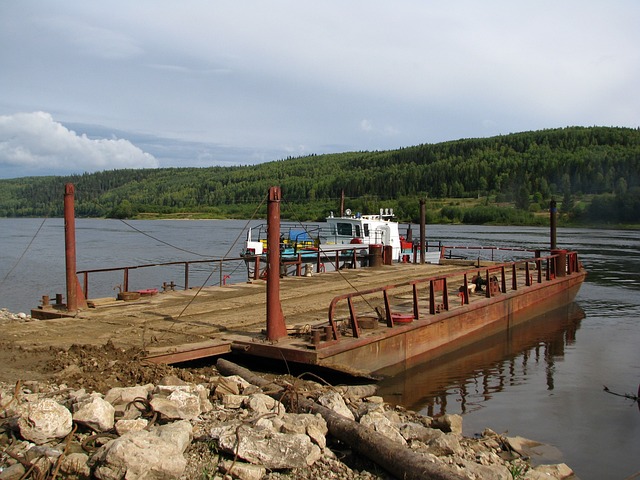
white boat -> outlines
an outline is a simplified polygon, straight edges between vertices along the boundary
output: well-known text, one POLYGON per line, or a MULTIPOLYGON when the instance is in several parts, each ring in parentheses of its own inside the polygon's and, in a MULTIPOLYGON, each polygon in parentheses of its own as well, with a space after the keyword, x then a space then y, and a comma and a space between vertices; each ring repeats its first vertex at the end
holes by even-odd
MULTIPOLYGON (((324 224, 306 225, 281 223, 281 237, 280 248, 282 257, 286 259, 300 255, 303 260, 312 261, 317 258, 318 250, 323 254, 330 255, 341 250, 349 251, 360 250, 362 254, 368 253, 369 246, 390 247, 392 260, 397 262, 411 260, 407 257, 413 254, 413 244, 400 235, 398 222, 394 220, 393 209, 380 209, 379 214, 366 215, 347 209, 342 216, 334 216, 332 211, 324 224)), ((267 247, 266 223, 249 229, 244 251, 244 255, 264 255, 267 247)), ((432 251, 427 253, 426 262, 431 263, 439 263, 440 251, 432 251)))

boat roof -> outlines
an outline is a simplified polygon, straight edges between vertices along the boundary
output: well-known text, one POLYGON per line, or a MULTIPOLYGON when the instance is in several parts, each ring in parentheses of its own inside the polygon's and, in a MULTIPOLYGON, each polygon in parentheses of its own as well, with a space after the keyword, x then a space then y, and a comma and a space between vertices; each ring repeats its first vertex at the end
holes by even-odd
POLYGON ((381 209, 379 214, 362 214, 359 212, 354 213, 353 215, 350 209, 346 210, 344 215, 337 217, 333 215, 333 212, 331 212, 329 217, 327 217, 327 221, 334 221, 338 220, 345 221, 359 221, 363 220, 374 221, 381 221, 390 222, 394 221, 394 216, 393 209, 381 209))

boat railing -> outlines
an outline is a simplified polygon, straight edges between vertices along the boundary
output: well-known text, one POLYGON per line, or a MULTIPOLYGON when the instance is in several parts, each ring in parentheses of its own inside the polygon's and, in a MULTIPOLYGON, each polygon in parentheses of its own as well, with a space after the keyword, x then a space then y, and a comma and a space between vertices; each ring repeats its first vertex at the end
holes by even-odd
POLYGON ((475 258, 479 258, 491 261, 505 261, 507 256, 515 256, 514 251, 523 255, 527 255, 532 253, 541 252, 540 250, 522 248, 517 247, 484 246, 462 245, 451 246, 449 245, 441 245, 441 258, 470 258, 470 253, 475 254, 475 258))
MULTIPOLYGON (((219 271, 219 285, 225 285, 227 280, 233 270, 227 270, 225 275, 224 266, 229 264, 236 263, 235 270, 239 264, 245 260, 243 257, 233 258, 229 257, 220 259, 204 259, 185 261, 177 261, 115 267, 83 270, 77 271, 76 274, 82 277, 82 288, 85 299, 89 299, 90 285, 90 278, 100 273, 118 272, 122 272, 122 282, 118 287, 124 292, 133 291, 131 285, 130 273, 135 270, 154 268, 178 266, 182 266, 184 284, 181 286, 187 291, 190 287, 191 266, 201 264, 214 264, 213 272, 219 271)), ((163 288, 173 290, 177 286, 174 281, 163 283, 163 288)))
MULTIPOLYGON (((368 246, 358 244, 329 246, 300 248, 291 255, 282 256, 280 263, 282 276, 288 276, 291 270, 295 276, 303 276, 303 265, 315 264, 316 273, 322 273, 328 270, 338 270, 344 268, 357 268, 367 262, 369 257, 368 246)), ((249 279, 256 280, 266 278, 267 263, 261 255, 247 254, 242 257, 247 265, 249 279)))
MULTIPOLYGON (((281 241, 286 244, 295 245, 313 245, 316 241, 319 235, 320 229, 319 225, 305 225, 289 223, 281 223, 280 226, 281 241)), ((253 241, 259 241, 266 242, 267 236, 267 223, 262 223, 251 228, 250 236, 253 241)))
POLYGON ((508 292, 508 287, 513 291, 550 281, 559 276, 576 274, 580 269, 577 253, 563 250, 557 250, 546 256, 540 256, 536 250, 536 257, 526 259, 471 268, 467 270, 447 273, 409 281, 336 296, 331 302, 328 311, 329 329, 332 337, 325 339, 330 342, 339 340, 338 314, 348 315, 348 325, 344 330, 355 338, 361 337, 361 327, 359 317, 370 319, 371 314, 359 314, 356 310, 358 300, 363 301, 370 310, 372 303, 382 301, 384 312, 376 308, 375 313, 390 329, 398 324, 422 319, 420 310, 421 290, 428 289, 428 314, 432 316, 450 310, 451 304, 450 296, 459 296, 460 306, 469 305, 470 295, 479 286, 485 286, 484 295, 487 299, 508 292), (411 296, 411 312, 395 311, 391 303, 392 298, 404 297, 408 291, 411 296), (477 276, 483 280, 478 281, 477 276))

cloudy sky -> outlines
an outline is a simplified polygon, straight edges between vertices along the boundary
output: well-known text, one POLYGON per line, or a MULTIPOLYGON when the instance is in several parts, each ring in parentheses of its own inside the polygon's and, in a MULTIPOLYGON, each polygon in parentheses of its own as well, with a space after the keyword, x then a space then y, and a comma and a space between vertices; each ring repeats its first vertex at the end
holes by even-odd
POLYGON ((381 150, 426 143, 575 125, 640 126, 640 2, 636 0, 497 1, 365 0, 254 0, 226 2, 215 0, 112 0, 107 3, 83 0, 0 0, 0 178, 86 172, 125 167, 244 165, 307 154, 359 150, 381 150))

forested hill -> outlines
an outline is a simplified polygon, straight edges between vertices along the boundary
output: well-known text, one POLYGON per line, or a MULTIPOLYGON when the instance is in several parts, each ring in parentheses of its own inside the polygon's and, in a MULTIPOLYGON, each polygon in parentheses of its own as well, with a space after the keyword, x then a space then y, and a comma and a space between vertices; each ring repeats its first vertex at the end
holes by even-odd
POLYGON ((347 206, 355 211, 372 212, 382 206, 393 207, 401 221, 417 220, 419 198, 428 198, 432 221, 460 221, 479 223, 498 220, 500 207, 510 202, 512 211, 517 210, 520 223, 527 223, 554 198, 561 206, 561 211, 576 221, 630 223, 640 223, 640 129, 593 127, 570 127, 475 139, 465 139, 435 144, 427 144, 388 151, 339 153, 292 158, 252 166, 228 167, 116 170, 64 177, 28 177, 0 181, 0 216, 62 216, 64 184, 70 182, 76 185, 76 212, 79 217, 128 217, 152 214, 200 213, 213 218, 251 217, 272 184, 281 186, 284 198, 283 215, 303 220, 323 218, 329 210, 337 210, 341 191, 347 198, 347 206), (464 199, 474 199, 475 204, 468 206, 464 199))

